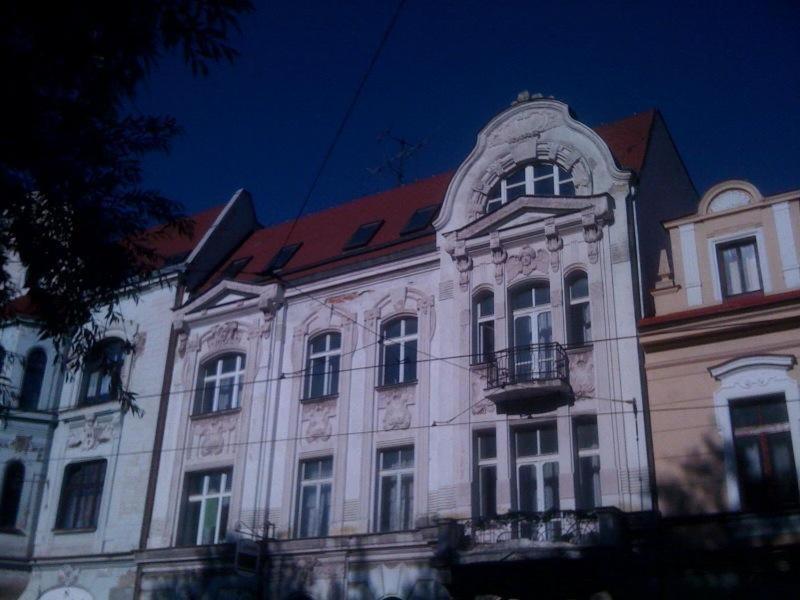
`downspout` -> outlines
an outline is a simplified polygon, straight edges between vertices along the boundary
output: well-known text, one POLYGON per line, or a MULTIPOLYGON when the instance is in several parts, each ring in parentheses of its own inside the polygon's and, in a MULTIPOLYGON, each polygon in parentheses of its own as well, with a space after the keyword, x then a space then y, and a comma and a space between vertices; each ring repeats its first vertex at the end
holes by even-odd
MULTIPOLYGON (((142 526, 139 543, 139 550, 145 550, 150 531, 156 486, 158 477, 164 430, 166 425, 167 408, 172 382, 172 377, 174 369, 174 359, 177 343, 178 333, 172 324, 168 342, 168 346, 162 381, 162 387, 158 413, 146 495, 142 526)), ((141 572, 137 565, 134 593, 135 598, 139 596, 141 580, 141 572)), ((179 283, 176 288, 174 308, 180 305, 184 287, 179 283)))

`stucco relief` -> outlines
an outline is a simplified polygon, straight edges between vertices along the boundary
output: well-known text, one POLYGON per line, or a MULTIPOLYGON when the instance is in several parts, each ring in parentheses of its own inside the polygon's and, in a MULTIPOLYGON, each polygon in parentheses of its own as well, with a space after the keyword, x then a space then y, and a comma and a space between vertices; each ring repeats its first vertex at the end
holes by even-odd
POLYGON ((498 285, 503 283, 504 275, 504 265, 508 257, 508 253, 502 246, 498 232, 492 232, 490 236, 490 245, 492 261, 494 265, 494 270, 495 280, 498 285))
POLYGON ((239 323, 235 321, 228 321, 228 322, 215 326, 210 332, 203 337, 203 341, 209 350, 217 350, 240 343, 242 333, 239 327, 239 323))
POLYGON ((599 257, 599 241, 603 238, 602 226, 602 222, 598 220, 592 208, 583 211, 582 216, 582 222, 584 234, 584 240, 588 245, 588 256, 590 264, 596 264, 599 257))
POLYGON ((232 453, 234 449, 235 433, 238 427, 239 415, 228 415, 208 418, 193 422, 192 429, 192 443, 187 453, 189 459, 200 459, 219 456, 232 453))
POLYGON ((506 273, 509 283, 521 275, 527 276, 536 271, 544 274, 548 274, 548 258, 546 253, 543 249, 535 250, 531 249, 528 245, 524 245, 518 254, 509 256, 506 263, 506 273))
POLYGON ((537 110, 524 113, 501 124, 489 137, 488 142, 489 148, 505 143, 513 144, 528 139, 537 137, 543 132, 560 124, 562 119, 560 113, 554 110, 537 110))
POLYGON ((563 240, 558 234, 555 223, 555 219, 551 217, 546 220, 545 225, 545 236, 547 249, 550 254, 550 265, 553 272, 557 272, 560 267, 560 252, 564 245, 563 240))
POLYGON ((407 429, 411 426, 412 416, 409 406, 413 403, 414 388, 406 388, 381 391, 378 397, 378 406, 382 413, 381 423, 384 430, 396 430, 407 429))
POLYGON ((569 356, 570 382, 573 391, 577 399, 586 398, 591 398, 595 391, 594 367, 593 362, 593 354, 592 349, 580 352, 572 352, 569 356))
POLYGON ((471 410, 473 415, 494 414, 496 411, 494 403, 485 398, 485 391, 487 378, 485 368, 478 370, 473 370, 470 375, 471 381, 471 397, 472 403, 471 410))
POLYGON ((111 419, 107 419, 101 420, 93 417, 85 419, 83 422, 71 426, 70 434, 67 440, 67 446, 71 448, 80 448, 85 451, 93 449, 99 445, 112 440, 113 427, 113 423, 111 419))
POLYGON ((332 422, 336 412, 336 399, 331 399, 325 401, 303 404, 301 420, 302 419, 304 435, 307 442, 326 441, 331 437, 333 430, 333 426, 332 422))

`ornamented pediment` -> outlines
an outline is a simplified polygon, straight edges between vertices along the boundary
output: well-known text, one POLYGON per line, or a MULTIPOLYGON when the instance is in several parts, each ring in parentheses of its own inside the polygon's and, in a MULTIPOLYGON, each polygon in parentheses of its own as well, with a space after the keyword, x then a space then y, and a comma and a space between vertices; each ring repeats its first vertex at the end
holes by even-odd
POLYGON ((189 311, 189 314, 197 313, 220 307, 227 306, 240 302, 251 300, 258 297, 256 293, 251 293, 235 290, 222 290, 198 306, 189 311))

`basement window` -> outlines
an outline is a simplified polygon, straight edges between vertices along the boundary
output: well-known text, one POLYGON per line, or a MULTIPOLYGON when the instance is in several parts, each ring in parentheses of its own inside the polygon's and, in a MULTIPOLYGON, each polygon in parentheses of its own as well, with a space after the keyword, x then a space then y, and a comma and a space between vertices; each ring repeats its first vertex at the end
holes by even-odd
POLYGON ((368 245, 385 221, 381 220, 360 225, 352 235, 343 248, 344 251, 360 248, 368 245))
POLYGON ((429 227, 439 208, 439 204, 421 208, 416 210, 401 231, 399 235, 407 235, 423 231, 429 227))

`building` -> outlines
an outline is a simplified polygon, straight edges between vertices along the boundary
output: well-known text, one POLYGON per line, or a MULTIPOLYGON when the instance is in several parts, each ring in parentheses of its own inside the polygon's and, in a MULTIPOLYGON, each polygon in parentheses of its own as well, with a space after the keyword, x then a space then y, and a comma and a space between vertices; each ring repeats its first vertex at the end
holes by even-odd
POLYGON ((693 213, 663 223, 671 242, 661 256, 658 282, 654 286, 655 315, 641 321, 641 342, 645 353, 658 507, 665 518, 660 526, 661 545, 673 548, 659 558, 663 570, 672 570, 675 589, 683 585, 687 591, 726 594, 735 589, 782 596, 797 588, 789 573, 797 573, 800 536, 798 470, 800 466, 800 415, 798 318, 800 314, 800 227, 800 190, 764 198, 754 186, 744 181, 726 181, 708 190, 693 213))
POLYGON ((34 309, 25 295, 13 301, 14 317, 2 325, 0 339, 6 358, 4 371, 14 392, 5 427, 0 432, 0 453, 3 463, 2 513, 0 593, 9 598, 62 598, 67 591, 70 598, 132 598, 136 569, 133 552, 138 549, 156 429, 158 403, 170 335, 171 316, 180 280, 191 279, 191 269, 207 269, 220 260, 219 253, 230 252, 256 225, 248 194, 239 192, 227 205, 195 215, 193 236, 156 235, 152 243, 165 262, 150 282, 145 282, 137 300, 125 299, 120 308, 124 318, 107 328, 81 373, 64 372, 51 344, 38 339, 34 309), (135 394, 141 414, 121 413, 113 379, 135 394), (133 350, 128 354, 123 350, 127 344, 133 350))
POLYGON ((567 593, 588 593, 620 585, 609 572, 597 574, 592 565, 597 552, 626 559, 619 547, 625 513, 651 510, 644 386, 635 324, 647 309, 645 265, 657 264, 661 217, 684 213, 697 202, 694 190, 659 114, 653 110, 594 130, 579 122, 563 102, 525 95, 481 129, 474 149, 456 171, 254 232, 206 279, 188 287, 172 314, 174 332, 157 425, 159 444, 137 565, 137 596, 151 598, 200 595, 285 598, 431 598, 490 592, 522 598, 530 592, 530 580, 518 574, 572 567, 572 577, 554 577, 567 593), (235 540, 241 540, 239 555, 258 576, 237 575, 235 540))

